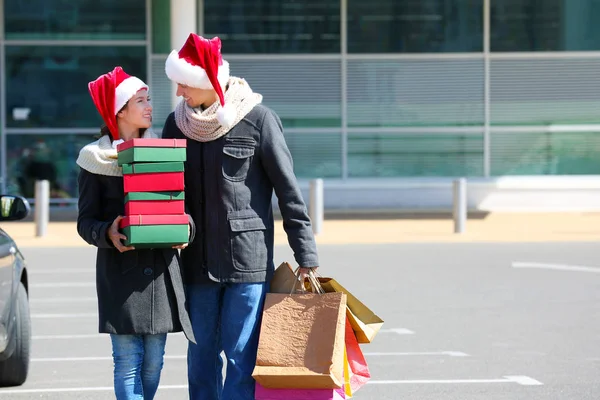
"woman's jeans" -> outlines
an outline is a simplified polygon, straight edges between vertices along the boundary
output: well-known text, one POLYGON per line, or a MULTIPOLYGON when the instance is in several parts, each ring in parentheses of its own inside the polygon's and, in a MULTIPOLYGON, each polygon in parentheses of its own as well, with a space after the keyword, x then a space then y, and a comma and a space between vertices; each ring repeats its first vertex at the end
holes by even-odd
POLYGON ((121 335, 111 334, 114 365, 114 387, 117 400, 149 400, 153 399, 158 388, 163 362, 167 334, 145 335, 121 335))
POLYGON ((260 323, 267 287, 266 283, 206 283, 208 284, 189 285, 186 290, 190 316, 197 344, 188 343, 188 372, 189 396, 191 400, 254 400, 255 384, 252 374, 256 361, 260 323), (225 383, 222 376, 223 362, 220 354, 223 350, 227 363, 225 383))

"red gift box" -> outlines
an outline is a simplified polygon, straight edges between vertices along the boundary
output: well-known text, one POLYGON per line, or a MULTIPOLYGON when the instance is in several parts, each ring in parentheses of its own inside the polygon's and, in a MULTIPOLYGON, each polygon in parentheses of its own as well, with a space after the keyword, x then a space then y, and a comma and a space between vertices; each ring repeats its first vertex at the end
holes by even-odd
POLYGON ((183 214, 184 215, 131 215, 123 217, 120 221, 119 227, 122 229, 129 226, 158 225, 189 225, 189 220, 187 215, 183 214))
POLYGON ((156 147, 173 148, 177 148, 186 147, 187 142, 186 139, 151 139, 135 138, 122 143, 117 146, 117 152, 123 151, 133 147, 156 147))
POLYGON ((184 190, 184 172, 169 172, 165 173, 130 174, 123 176, 125 193, 134 192, 149 192, 172 191, 180 191, 184 190))
POLYGON ((128 201, 125 205, 125 215, 131 215, 140 214, 144 215, 161 214, 167 214, 171 215, 176 214, 185 214, 185 206, 183 200, 166 201, 154 200, 141 200, 139 201, 128 201))

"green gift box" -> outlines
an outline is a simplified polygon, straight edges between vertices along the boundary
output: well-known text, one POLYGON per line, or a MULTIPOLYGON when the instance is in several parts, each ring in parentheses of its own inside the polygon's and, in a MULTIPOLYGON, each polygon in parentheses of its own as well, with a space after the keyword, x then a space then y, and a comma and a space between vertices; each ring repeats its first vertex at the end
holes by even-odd
POLYGON ((186 161, 186 139, 142 139, 136 138, 122 143, 117 146, 118 165, 137 163, 151 163, 174 162, 181 162, 186 161))
POLYGON ((188 215, 133 215, 125 216, 120 222, 120 227, 123 233, 127 238, 124 245, 139 248, 153 248, 170 247, 181 244, 188 243, 189 238, 188 223, 189 225, 188 215))
POLYGON ((172 172, 184 172, 184 162, 150 162, 148 163, 132 163, 134 164, 127 163, 122 165, 123 175, 135 174, 151 173, 172 172))
POLYGON ((173 191, 171 192, 167 191, 165 192, 132 192, 128 193, 125 197, 125 202, 132 201, 160 201, 181 200, 185 200, 185 191, 173 191))

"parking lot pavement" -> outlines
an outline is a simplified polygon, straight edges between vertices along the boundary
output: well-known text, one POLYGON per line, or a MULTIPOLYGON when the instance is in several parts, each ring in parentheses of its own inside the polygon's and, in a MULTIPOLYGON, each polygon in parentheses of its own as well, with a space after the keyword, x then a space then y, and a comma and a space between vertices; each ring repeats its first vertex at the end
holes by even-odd
MULTIPOLYGON (((600 258, 596 243, 446 244, 319 245, 322 275, 335 277, 387 322, 373 343, 363 346, 372 374, 372 381, 356 394, 355 399, 388 399, 513 400, 518 399, 581 400, 596 399, 600 388, 600 381, 597 377, 600 354, 597 340, 600 329, 600 258)), ((97 334, 94 270, 95 252, 93 248, 25 248, 24 252, 30 268, 30 291, 33 332, 32 364, 28 381, 21 387, 0 389, 0 399, 112 399, 112 367, 110 343, 107 336, 97 334)), ((186 340, 181 334, 169 335, 165 364, 157 399, 186 399, 186 340)), ((293 261, 292 252, 286 247, 276 247, 276 262, 293 261)))

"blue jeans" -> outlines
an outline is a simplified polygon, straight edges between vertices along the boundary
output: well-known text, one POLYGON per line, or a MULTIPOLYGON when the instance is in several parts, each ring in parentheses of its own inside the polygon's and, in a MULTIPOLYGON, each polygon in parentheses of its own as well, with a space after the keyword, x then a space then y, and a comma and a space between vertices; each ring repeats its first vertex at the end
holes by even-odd
POLYGON ((267 287, 267 283, 235 284, 208 283, 188 286, 187 295, 191 320, 197 344, 188 343, 188 372, 189 396, 191 400, 254 400, 255 384, 252 374, 256 361, 260 323, 267 287), (220 354, 223 350, 227 363, 225 383, 222 376, 223 362, 220 354))
POLYGON ((153 399, 158 388, 164 357, 164 352, 167 334, 145 335, 121 335, 111 334, 114 365, 114 387, 117 400, 149 400, 153 399))

